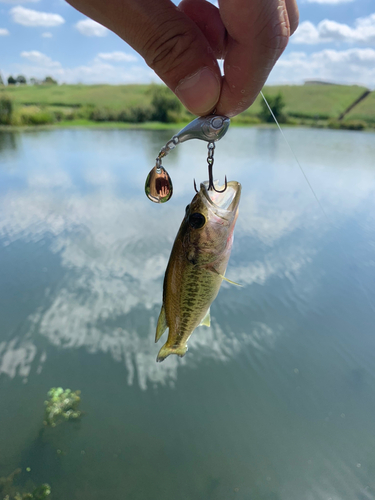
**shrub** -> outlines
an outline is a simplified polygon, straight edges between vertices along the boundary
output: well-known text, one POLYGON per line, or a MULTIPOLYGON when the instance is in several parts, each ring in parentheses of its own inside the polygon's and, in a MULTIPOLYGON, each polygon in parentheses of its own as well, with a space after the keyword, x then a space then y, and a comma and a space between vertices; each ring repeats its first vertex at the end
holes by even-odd
POLYGON ((4 124, 7 125, 11 124, 12 120, 13 106, 12 100, 6 96, 2 96, 1 98, 0 96, 0 124, 4 124))
POLYGON ((74 118, 83 119, 87 120, 91 119, 91 115, 95 108, 95 106, 91 104, 90 104, 78 107, 75 111, 73 111, 74 118))
POLYGON ((363 130, 367 127, 367 123, 363 121, 359 120, 349 120, 347 121, 341 122, 341 127, 339 128, 342 128, 350 130, 363 130))
POLYGON ((173 122, 180 121, 181 117, 182 106, 180 102, 177 97, 173 94, 171 90, 166 87, 160 86, 155 86, 150 87, 151 101, 151 105, 153 109, 152 116, 152 120, 167 123, 173 122))
POLYGON ((27 125, 42 125, 51 124, 55 122, 55 118, 54 114, 47 110, 41 109, 35 106, 28 106, 23 108, 20 112, 21 120, 22 124, 27 125))
POLYGON ((145 105, 141 105, 139 106, 133 106, 125 110, 120 111, 117 116, 117 120, 122 122, 137 123, 143 123, 152 120, 153 109, 149 106, 145 105))
POLYGON ((334 120, 330 120, 328 123, 328 127, 332 129, 356 130, 363 130, 367 127, 367 123, 363 121, 359 120, 344 121, 334 120))
MULTIPOLYGON (((283 96, 280 91, 279 93, 273 96, 269 95, 264 95, 274 115, 279 123, 285 122, 286 118, 283 113, 283 109, 285 106, 285 104, 283 96)), ((261 104, 261 112, 259 113, 259 117, 263 122, 272 123, 274 122, 274 119, 268 108, 266 103, 263 98, 260 104, 261 104)))
POLYGON ((90 120, 99 122, 116 121, 116 117, 115 113, 107 108, 94 108, 91 112, 89 118, 90 120))
POLYGON ((53 110, 52 112, 55 120, 56 121, 60 122, 61 121, 66 121, 75 119, 76 116, 74 110, 69 108, 67 109, 62 108, 62 109, 53 110))

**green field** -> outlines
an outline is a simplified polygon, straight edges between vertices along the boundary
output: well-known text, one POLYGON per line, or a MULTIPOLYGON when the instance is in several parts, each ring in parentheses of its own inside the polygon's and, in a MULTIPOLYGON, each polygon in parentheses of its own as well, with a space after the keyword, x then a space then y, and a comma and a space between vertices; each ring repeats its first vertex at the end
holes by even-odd
POLYGON ((25 86, 9 86, 0 88, 0 94, 5 93, 11 97, 16 105, 28 105, 70 107, 93 106, 107 108, 111 110, 117 110, 141 104, 150 104, 151 98, 149 85, 120 85, 116 86, 106 85, 43 85, 25 86))
MULTIPOLYGON (((128 122, 127 118, 119 118, 121 112, 126 115, 129 110, 149 110, 152 105, 152 89, 156 89, 156 85, 41 85, 37 86, 24 85, 0 87, 0 97, 7 96, 12 99, 15 115, 22 115, 24 124, 31 124, 48 123, 70 121, 71 125, 87 123, 88 119, 94 122, 128 122), (27 117, 37 115, 35 123, 27 117), (53 119, 48 122, 48 112, 53 119)), ((297 86, 288 85, 278 86, 267 86, 262 90, 266 96, 274 96, 281 92, 285 105, 283 112, 288 123, 324 126, 332 122, 336 123, 340 115, 366 91, 365 87, 355 86, 314 84, 297 86)), ((375 126, 375 92, 371 94, 352 109, 340 123, 343 125, 360 120, 365 126, 375 126)), ((239 116, 233 119, 234 123, 259 123, 262 99, 259 95, 253 105, 239 116)), ((181 110, 171 121, 187 121, 191 119, 191 115, 181 110)), ((149 116, 142 120, 137 118, 129 121, 149 121, 149 116)), ((17 119, 13 122, 17 125, 21 122, 17 119)))
MULTIPOLYGON (((368 89, 357 86, 325 85, 315 85, 289 86, 266 86, 263 91, 263 94, 273 96, 280 92, 284 96, 285 106, 284 111, 286 115, 297 118, 324 119, 336 119, 359 97, 368 89)), ((254 104, 245 114, 257 115, 260 111, 260 105, 262 98, 259 95, 254 104)), ((373 107, 375 113, 375 104, 373 107)))
POLYGON ((362 101, 356 106, 345 116, 344 121, 351 120, 359 120, 367 122, 370 124, 375 125, 375 92, 371 92, 367 98, 362 101))

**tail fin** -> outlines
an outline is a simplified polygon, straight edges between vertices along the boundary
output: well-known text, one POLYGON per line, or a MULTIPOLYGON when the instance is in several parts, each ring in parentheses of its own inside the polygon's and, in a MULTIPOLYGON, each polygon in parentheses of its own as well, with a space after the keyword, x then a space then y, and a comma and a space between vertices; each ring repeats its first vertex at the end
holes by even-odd
POLYGON ((167 346, 167 344, 164 344, 162 348, 160 350, 157 357, 157 362, 161 362, 167 357, 171 354, 175 354, 179 356, 179 357, 183 357, 186 353, 188 349, 187 345, 186 344, 181 346, 173 347, 167 346))

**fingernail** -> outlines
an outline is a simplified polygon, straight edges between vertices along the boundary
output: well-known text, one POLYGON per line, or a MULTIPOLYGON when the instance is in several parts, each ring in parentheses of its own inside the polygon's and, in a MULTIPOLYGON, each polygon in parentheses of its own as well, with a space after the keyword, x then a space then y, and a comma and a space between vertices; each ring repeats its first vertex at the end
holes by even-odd
POLYGON ((189 111, 197 115, 206 113, 213 109, 219 98, 220 94, 220 80, 207 66, 192 75, 190 75, 181 81, 176 87, 175 92, 177 96, 189 111))

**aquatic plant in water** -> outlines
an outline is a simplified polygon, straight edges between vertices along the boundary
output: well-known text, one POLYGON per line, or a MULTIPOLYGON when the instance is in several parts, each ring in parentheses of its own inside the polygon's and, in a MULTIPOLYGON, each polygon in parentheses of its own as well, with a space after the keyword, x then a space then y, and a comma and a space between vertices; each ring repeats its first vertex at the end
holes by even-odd
POLYGON ((32 492, 21 492, 19 487, 14 486, 13 482, 15 477, 21 472, 21 468, 17 468, 13 473, 6 477, 0 477, 0 500, 43 500, 49 496, 51 492, 51 487, 47 484, 43 484, 34 489, 32 492))
POLYGON ((78 408, 80 401, 80 391, 73 391, 59 387, 60 388, 52 388, 47 392, 48 400, 45 401, 45 412, 44 425, 54 427, 63 421, 72 420, 77 420, 82 416, 82 412, 78 408))

